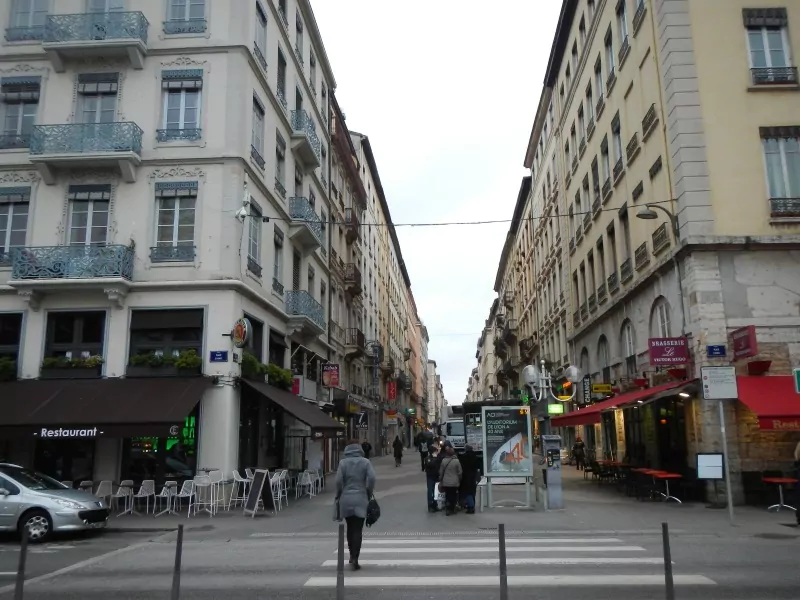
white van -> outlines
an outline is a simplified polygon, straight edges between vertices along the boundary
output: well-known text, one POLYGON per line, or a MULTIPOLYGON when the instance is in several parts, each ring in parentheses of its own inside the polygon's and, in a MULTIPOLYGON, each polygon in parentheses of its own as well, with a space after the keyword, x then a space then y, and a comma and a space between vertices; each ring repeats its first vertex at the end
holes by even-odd
POLYGON ((464 452, 466 441, 464 424, 462 419, 451 419, 446 421, 443 430, 444 438, 451 443, 457 452, 464 452))

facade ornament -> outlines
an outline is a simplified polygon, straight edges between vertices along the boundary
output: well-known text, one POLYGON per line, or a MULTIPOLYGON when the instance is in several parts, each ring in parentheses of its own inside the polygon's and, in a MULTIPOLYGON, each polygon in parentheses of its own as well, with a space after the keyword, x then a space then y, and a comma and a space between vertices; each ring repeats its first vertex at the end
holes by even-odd
POLYGON ((127 294, 127 290, 119 288, 108 288, 104 289, 104 293, 108 298, 108 299, 117 310, 124 308, 125 301, 127 294))
POLYGON ((35 183, 39 181, 40 177, 37 171, 9 171, 4 173, 0 174, 0 183, 35 183))
POLYGON ((151 182, 156 180, 165 179, 199 179, 205 181, 206 172, 200 169, 191 167, 186 168, 182 166, 178 166, 171 168, 155 169, 151 172, 150 177, 151 182))
POLYGON ((17 293, 22 300, 27 303, 31 310, 35 312, 38 312, 40 308, 40 303, 41 297, 39 293, 33 290, 19 290, 17 293))
POLYGON ((160 64, 164 67, 177 66, 203 66, 206 61, 196 61, 191 58, 187 56, 178 56, 175 60, 167 62, 163 62, 160 64))
POLYGON ((70 181, 77 182, 87 182, 92 181, 112 183, 116 183, 118 179, 118 173, 111 169, 78 169, 74 170, 71 170, 69 175, 70 181))

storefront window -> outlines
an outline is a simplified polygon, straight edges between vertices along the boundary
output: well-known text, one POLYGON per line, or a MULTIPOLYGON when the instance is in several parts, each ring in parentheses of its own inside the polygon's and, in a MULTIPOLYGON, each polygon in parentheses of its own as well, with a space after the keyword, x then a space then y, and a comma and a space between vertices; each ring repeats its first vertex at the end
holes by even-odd
POLYGON ((46 357, 86 358, 90 356, 102 356, 105 328, 106 312, 58 312, 48 315, 48 333, 46 353, 46 357))
POLYGON ((202 308, 192 310, 145 310, 133 311, 131 319, 130 356, 134 356, 146 354, 154 354, 177 357, 182 352, 188 350, 195 350, 197 354, 202 355, 203 336, 203 320, 204 314, 202 308))
POLYGON ((59 481, 80 481, 93 479, 96 440, 66 439, 39 439, 36 443, 36 447, 34 459, 34 469, 59 481))
POLYGON ((194 477, 197 466, 197 452, 198 418, 196 412, 185 419, 179 435, 172 437, 141 437, 125 438, 123 446, 123 459, 122 478, 137 481, 151 479, 158 482, 167 479, 185 479, 194 477))
POLYGON ((18 355, 19 343, 21 335, 22 317, 22 313, 13 313, 9 314, 0 314, 0 358, 7 357, 16 360, 18 355))

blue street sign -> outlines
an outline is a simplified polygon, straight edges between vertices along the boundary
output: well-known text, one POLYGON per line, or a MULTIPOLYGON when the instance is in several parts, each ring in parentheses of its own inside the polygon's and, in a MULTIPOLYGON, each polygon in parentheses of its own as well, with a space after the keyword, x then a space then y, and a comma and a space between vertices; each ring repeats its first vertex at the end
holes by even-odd
POLYGON ((726 349, 725 345, 707 345, 707 357, 726 357, 726 349))
POLYGON ((228 363, 228 357, 229 353, 226 351, 219 350, 217 351, 210 351, 209 361, 213 363, 228 363))

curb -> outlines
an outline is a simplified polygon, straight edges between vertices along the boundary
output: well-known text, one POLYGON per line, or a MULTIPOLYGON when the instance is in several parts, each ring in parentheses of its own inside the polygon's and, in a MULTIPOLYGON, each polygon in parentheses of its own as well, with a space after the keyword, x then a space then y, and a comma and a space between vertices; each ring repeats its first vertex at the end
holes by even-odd
POLYGON ((108 527, 102 530, 103 531, 111 533, 156 533, 173 532, 178 530, 177 526, 173 527, 152 528, 142 527, 108 527))

